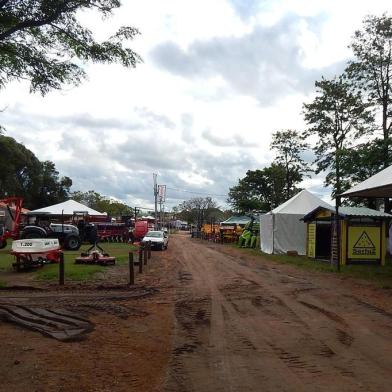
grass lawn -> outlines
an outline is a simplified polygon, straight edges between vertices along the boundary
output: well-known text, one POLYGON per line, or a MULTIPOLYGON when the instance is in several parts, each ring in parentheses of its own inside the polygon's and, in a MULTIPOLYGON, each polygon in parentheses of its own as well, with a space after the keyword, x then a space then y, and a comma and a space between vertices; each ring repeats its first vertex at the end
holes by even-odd
MULTIPOLYGON (((116 265, 114 266, 107 267, 95 265, 86 265, 74 264, 74 260, 82 251, 86 251, 90 245, 84 245, 77 251, 65 251, 65 280, 84 281, 91 279, 97 273, 105 271, 108 268, 116 268, 116 266, 123 265, 128 262, 128 252, 136 248, 128 244, 122 243, 104 243, 99 245, 108 253, 112 256, 116 257, 116 265)), ((36 271, 28 272, 34 274, 34 279, 41 280, 58 280, 58 264, 48 264, 36 271)), ((10 244, 4 249, 0 250, 0 271, 12 271, 12 265, 14 258, 9 254, 10 248, 10 244)), ((1 273, 0 276, 0 286, 6 284, 1 279, 1 273)))
MULTIPOLYGON (((375 283, 380 287, 384 289, 392 289, 392 261, 388 259, 385 266, 375 265, 353 265, 341 266, 341 270, 340 275, 371 281, 375 283)), ((279 263, 294 265, 302 269, 330 273, 338 273, 335 267, 328 262, 319 261, 310 259, 304 256, 271 255, 267 254, 255 249, 244 249, 243 250, 254 255, 279 263)))

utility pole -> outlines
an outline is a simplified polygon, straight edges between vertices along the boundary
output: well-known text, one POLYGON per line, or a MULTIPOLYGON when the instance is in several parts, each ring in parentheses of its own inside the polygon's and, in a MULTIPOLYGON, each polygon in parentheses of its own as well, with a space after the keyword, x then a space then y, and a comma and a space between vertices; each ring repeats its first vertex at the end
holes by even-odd
POLYGON ((157 210, 158 192, 157 178, 157 174, 153 173, 154 191, 154 211, 155 211, 154 215, 155 219, 154 224, 154 230, 158 230, 157 219, 158 212, 157 210))

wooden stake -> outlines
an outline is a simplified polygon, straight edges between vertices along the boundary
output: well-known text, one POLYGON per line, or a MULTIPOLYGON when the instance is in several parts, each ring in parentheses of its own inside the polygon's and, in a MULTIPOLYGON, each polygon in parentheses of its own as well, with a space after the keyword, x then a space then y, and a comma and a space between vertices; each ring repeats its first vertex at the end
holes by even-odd
POLYGON ((64 253, 62 252, 60 252, 59 257, 59 285, 64 285, 64 277, 65 273, 64 268, 64 253))
POLYGON ((134 260, 133 253, 131 252, 129 252, 129 285, 134 285, 135 281, 134 276, 134 260))

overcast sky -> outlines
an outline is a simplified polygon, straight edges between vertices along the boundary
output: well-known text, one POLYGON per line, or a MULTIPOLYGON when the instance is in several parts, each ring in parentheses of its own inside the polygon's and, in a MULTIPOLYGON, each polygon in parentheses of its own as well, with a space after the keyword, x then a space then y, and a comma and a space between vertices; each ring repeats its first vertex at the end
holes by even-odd
MULTIPOLYGON (((89 78, 81 86, 50 93, 46 96, 30 95, 26 83, 14 83, 2 91, 0 102, 6 109, 1 115, 1 122, 7 129, 7 135, 23 143, 42 160, 53 160, 62 175, 71 176, 74 190, 87 191, 91 189, 123 201, 132 206, 152 206, 152 173, 158 173, 158 183, 167 185, 167 208, 193 196, 189 191, 212 195, 224 207, 228 190, 250 169, 263 168, 275 158, 269 147, 272 132, 286 128, 303 130, 302 103, 312 101, 315 80, 341 73, 351 53, 347 46, 354 31, 361 27, 362 18, 369 13, 379 15, 389 10, 387 0, 359 1, 323 0, 123 0, 123 5, 112 18, 104 21, 92 13, 84 13, 79 17, 101 37, 107 37, 120 26, 128 24, 137 27, 141 33, 130 45, 145 61, 134 69, 126 69, 116 65, 85 65, 89 78)), ((329 200, 329 190, 322 187, 323 177, 305 180, 302 186, 329 200)))

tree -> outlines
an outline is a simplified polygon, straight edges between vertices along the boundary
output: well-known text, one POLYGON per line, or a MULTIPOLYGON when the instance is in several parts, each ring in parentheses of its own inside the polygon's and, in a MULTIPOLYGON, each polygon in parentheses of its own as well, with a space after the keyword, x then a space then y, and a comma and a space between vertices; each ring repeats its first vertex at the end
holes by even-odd
POLYGON ((306 132, 307 136, 314 135, 318 137, 316 144, 313 149, 316 156, 316 174, 324 171, 328 171, 325 181, 325 186, 332 185, 333 189, 332 195, 335 196, 341 193, 345 190, 346 186, 343 186, 342 179, 341 156, 344 150, 350 148, 353 144, 354 139, 358 138, 366 133, 369 129, 369 124, 373 122, 373 117, 368 105, 363 103, 361 95, 359 92, 353 90, 343 75, 330 80, 324 79, 315 83, 317 95, 311 104, 304 104, 304 114, 305 120, 309 126, 306 132))
MULTIPOLYGON (((247 213, 253 210, 264 211, 269 211, 287 200, 285 191, 286 181, 286 174, 285 169, 282 165, 274 164, 261 170, 248 170, 245 177, 239 180, 236 186, 230 188, 229 193, 228 201, 235 211, 239 213, 247 213)), ((297 182, 297 177, 293 179, 297 182)))
POLYGON ((61 202, 67 199, 72 180, 68 177, 60 177, 53 162, 48 161, 40 162, 36 156, 22 144, 15 141, 13 138, 0 135, 0 197, 11 196, 19 196, 24 198, 24 207, 34 209, 61 202))
POLYGON ((79 22, 77 13, 87 10, 96 10, 105 17, 111 14, 114 9, 120 7, 120 0, 0 0, 0 88, 4 87, 7 83, 13 80, 30 80, 30 91, 38 91, 43 95, 52 89, 60 89, 64 83, 78 84, 86 75, 81 62, 88 61, 103 63, 110 63, 117 62, 127 67, 134 67, 140 61, 140 57, 130 48, 124 47, 123 43, 132 38, 138 33, 137 29, 127 26, 122 27, 106 41, 100 42, 94 39, 93 33, 79 22))
POLYGON ((285 174, 285 187, 286 199, 290 198, 297 192, 296 185, 301 182, 304 176, 309 170, 309 166, 301 157, 302 153, 309 147, 302 136, 300 136, 298 132, 294 130, 285 130, 274 132, 271 144, 271 148, 277 152, 277 155, 274 162, 284 168, 285 174))
POLYGON ((114 217, 129 216, 135 215, 133 209, 124 203, 121 202, 102 195, 92 190, 86 192, 78 191, 72 192, 69 196, 70 198, 83 204, 100 212, 106 212, 110 216, 114 217))
POLYGON ((362 91, 369 103, 380 109, 381 115, 381 125, 377 128, 382 131, 382 137, 383 141, 382 150, 382 155, 378 155, 384 168, 392 164, 391 144, 390 141, 392 122, 392 88, 391 84, 392 70, 392 18, 385 14, 380 17, 374 16, 367 16, 363 22, 363 29, 355 32, 351 45, 355 59, 349 63, 347 70, 348 75, 355 84, 356 88, 362 91))
POLYGON ((212 220, 219 220, 221 214, 223 214, 219 208, 217 202, 210 197, 195 197, 180 203, 178 207, 176 207, 177 217, 188 222, 192 224, 197 224, 198 228, 202 226, 204 222, 209 222, 212 220))

